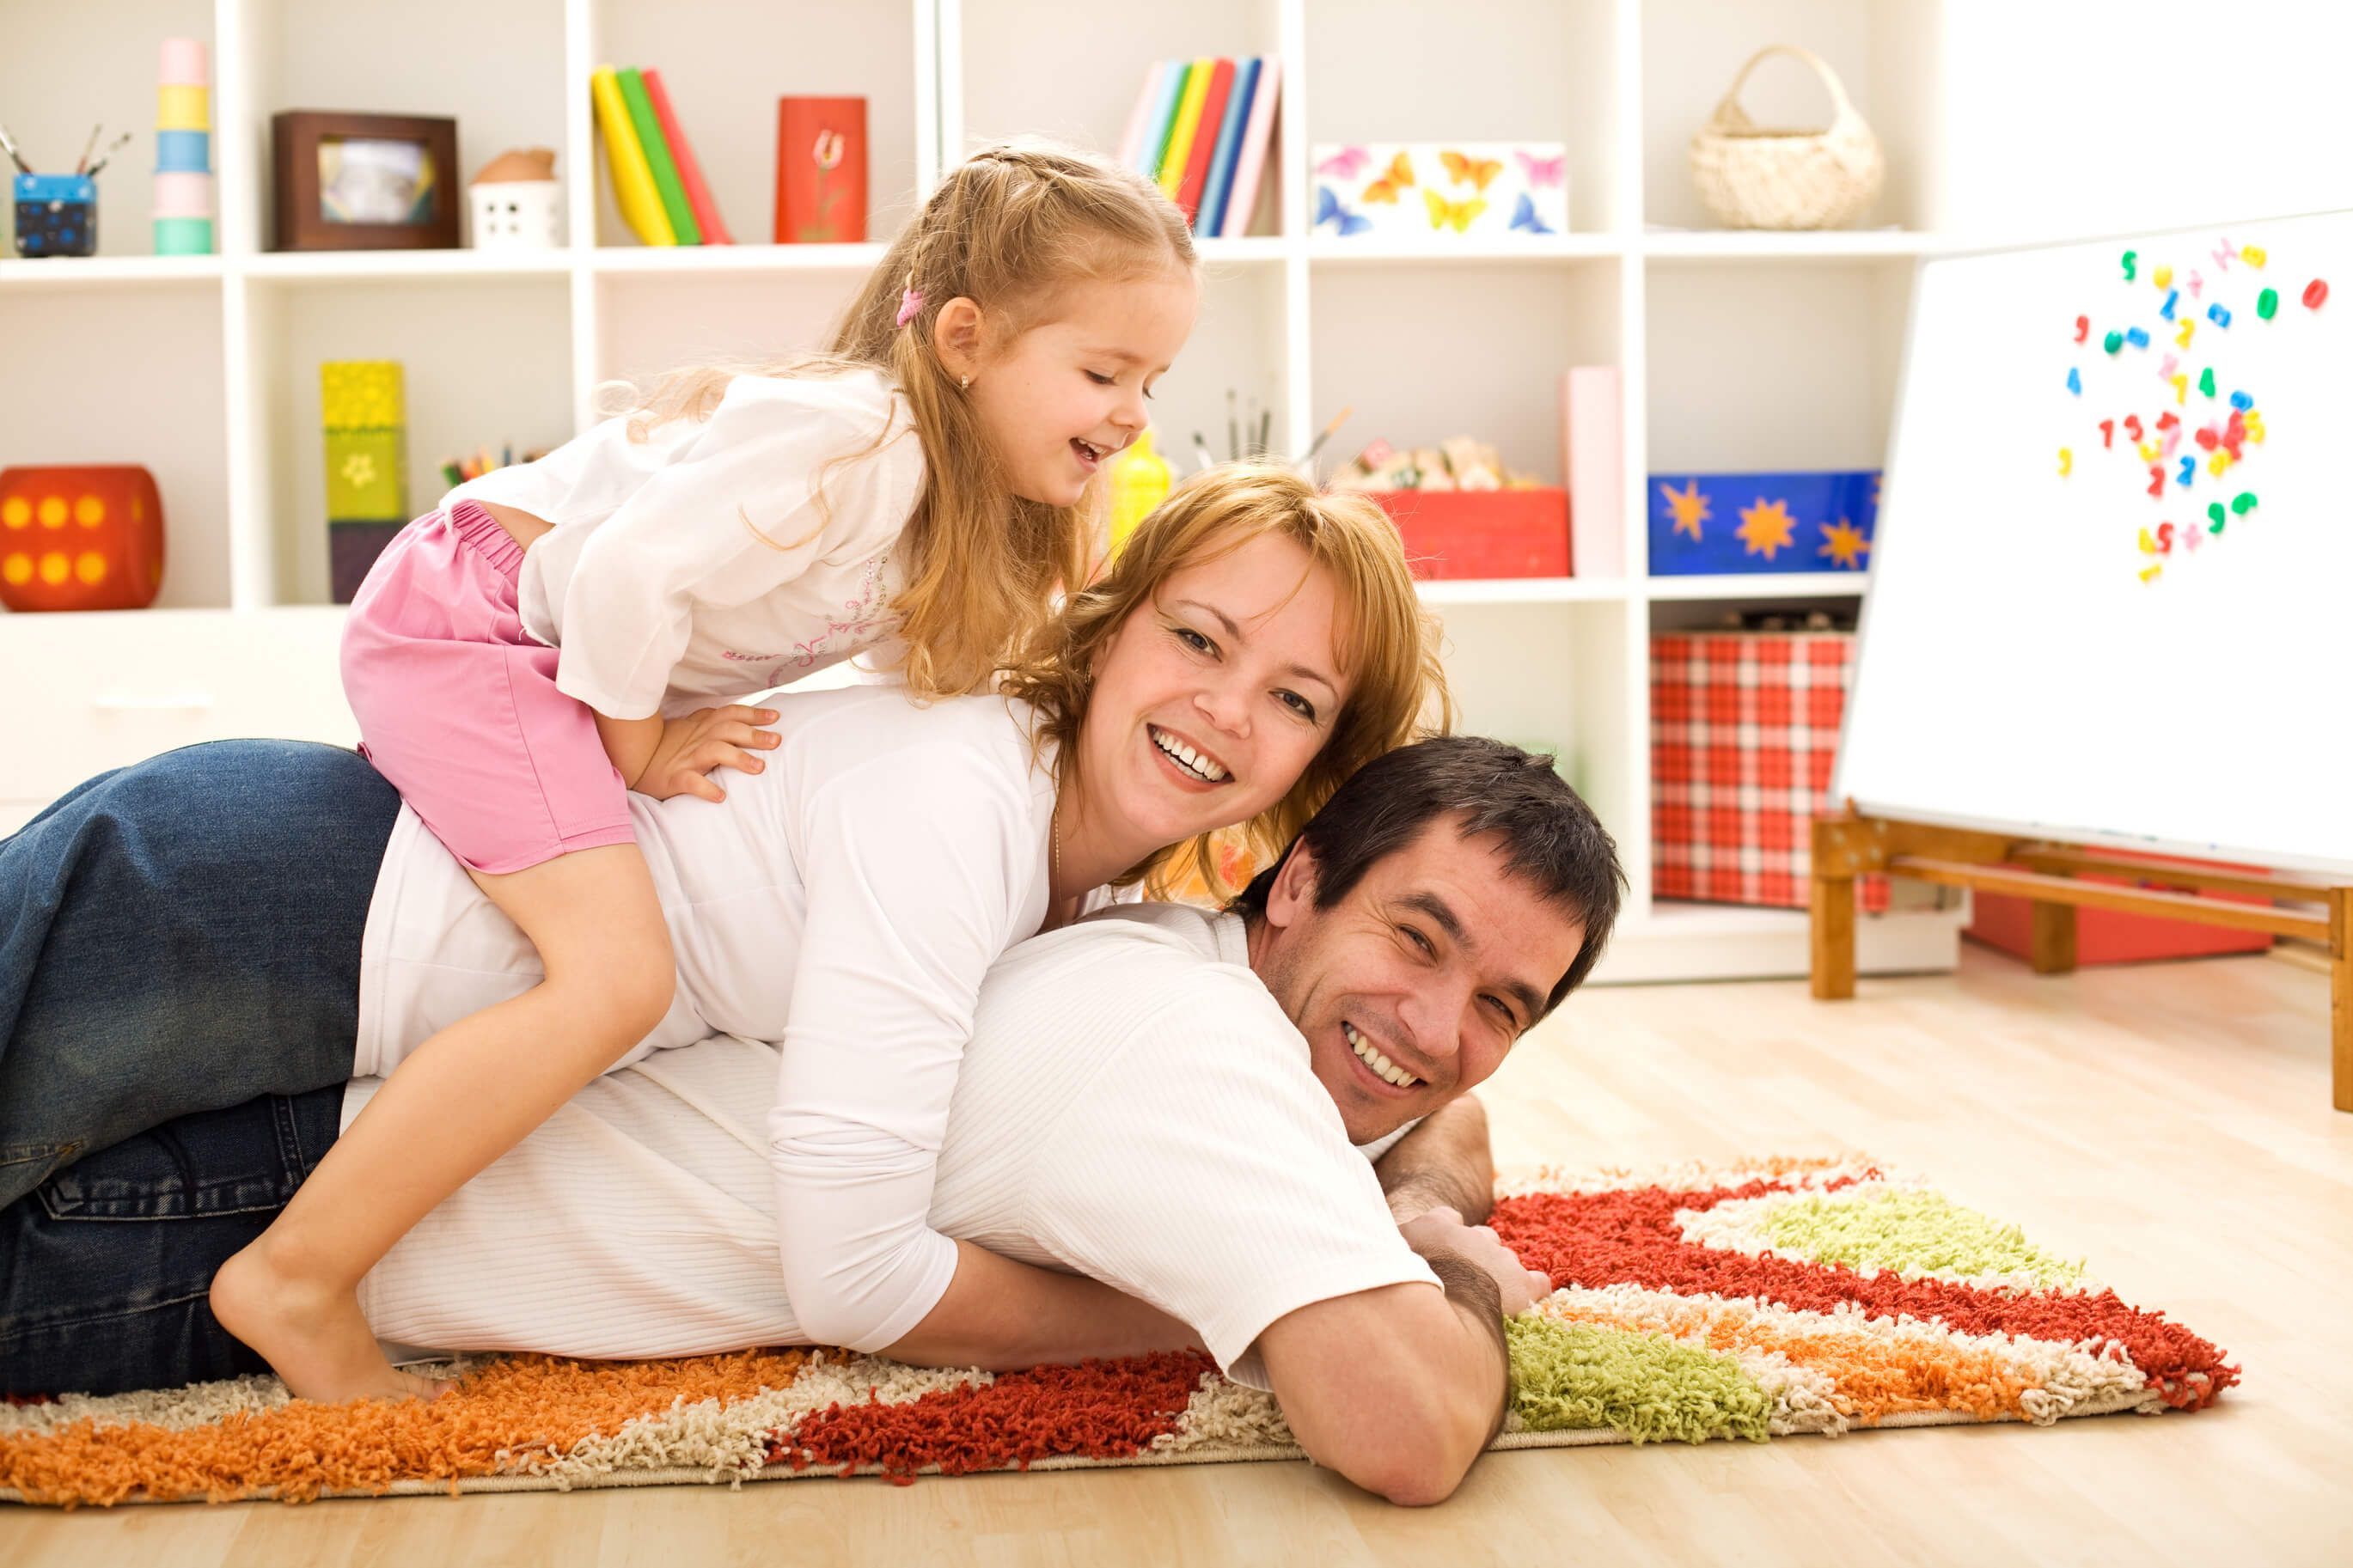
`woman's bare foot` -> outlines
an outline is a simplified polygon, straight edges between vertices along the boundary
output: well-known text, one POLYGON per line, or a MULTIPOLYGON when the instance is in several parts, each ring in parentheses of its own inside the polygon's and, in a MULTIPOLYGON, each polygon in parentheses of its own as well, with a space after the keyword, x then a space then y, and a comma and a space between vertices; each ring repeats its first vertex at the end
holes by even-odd
POLYGON ((231 1258, 217 1272, 210 1291, 210 1306, 220 1325, 267 1360, 295 1397, 324 1404, 357 1399, 434 1397, 448 1385, 396 1370, 384 1356, 351 1290, 329 1288, 278 1267, 257 1241, 231 1258))

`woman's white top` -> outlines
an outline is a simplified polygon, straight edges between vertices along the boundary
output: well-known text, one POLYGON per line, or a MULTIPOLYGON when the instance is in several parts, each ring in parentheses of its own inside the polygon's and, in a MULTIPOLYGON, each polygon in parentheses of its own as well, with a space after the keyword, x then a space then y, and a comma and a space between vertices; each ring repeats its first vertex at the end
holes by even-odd
POLYGON ((674 717, 789 682, 895 635, 891 602, 902 579, 894 553, 924 481, 924 460, 906 403, 879 371, 825 378, 735 377, 707 420, 670 420, 632 439, 627 416, 609 419, 534 462, 497 469, 458 487, 448 497, 517 507, 555 525, 524 553, 519 590, 521 620, 530 636, 560 650, 556 682, 562 691, 612 718, 674 717))
MULTIPOLYGON (((781 1257, 785 1288, 809 1338, 870 1351, 898 1341, 937 1304, 955 1268, 955 1244, 929 1228, 935 1163, 982 978, 1004 950, 1038 931, 1047 911, 1053 799, 1050 753, 1033 755, 1031 709, 991 695, 915 705, 900 686, 780 695, 779 744, 759 774, 717 770, 725 802, 628 795, 634 827, 663 905, 678 963, 678 990, 668 1017, 615 1068, 723 1032, 779 1046, 778 1093, 765 1121, 779 1215, 790 1216, 781 1257)), ((393 830, 364 933, 356 1077, 383 1076, 438 1029, 536 984, 543 973, 531 943, 406 805, 393 830)))

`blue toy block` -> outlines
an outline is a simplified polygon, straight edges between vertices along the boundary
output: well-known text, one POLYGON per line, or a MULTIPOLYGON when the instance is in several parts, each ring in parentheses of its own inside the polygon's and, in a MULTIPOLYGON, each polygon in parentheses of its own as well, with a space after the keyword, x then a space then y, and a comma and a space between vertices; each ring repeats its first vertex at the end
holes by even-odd
POLYGON ((204 131, 164 130, 156 132, 156 173, 206 173, 210 171, 209 153, 209 133, 204 131))

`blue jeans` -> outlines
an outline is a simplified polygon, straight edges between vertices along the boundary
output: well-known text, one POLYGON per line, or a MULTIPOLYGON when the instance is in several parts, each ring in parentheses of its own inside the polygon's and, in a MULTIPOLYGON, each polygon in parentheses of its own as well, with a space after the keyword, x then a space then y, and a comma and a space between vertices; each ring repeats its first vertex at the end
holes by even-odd
POLYGON ((266 1229, 337 1135, 343 1089, 339 1085, 292 1097, 267 1096, 236 1107, 178 1118, 80 1160, 26 1197, 0 1209, 0 1394, 109 1394, 267 1372, 265 1360, 223 1330, 208 1308, 208 1289, 216 1268, 266 1229))
POLYGON ((77 1160, 184 1115, 344 1085, 354 1059, 361 936, 399 797, 366 761, 345 750, 289 742, 234 741, 185 748, 90 780, 0 844, 0 1207, 16 1202, 77 1160))

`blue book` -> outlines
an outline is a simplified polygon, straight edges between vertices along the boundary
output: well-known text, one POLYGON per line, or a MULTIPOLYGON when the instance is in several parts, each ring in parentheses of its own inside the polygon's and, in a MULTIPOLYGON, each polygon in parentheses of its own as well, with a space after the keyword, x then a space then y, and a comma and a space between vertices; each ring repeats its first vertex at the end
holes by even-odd
POLYGON ((1146 177, 1156 180, 1176 116, 1177 109, 1190 74, 1189 61, 1173 61, 1165 75, 1158 98, 1152 109, 1139 151, 1136 170, 1146 177))
POLYGON ((1240 62, 1208 167, 1195 230, 1200 236, 1220 235, 1232 184, 1232 178, 1261 65, 1256 57, 1240 62))

